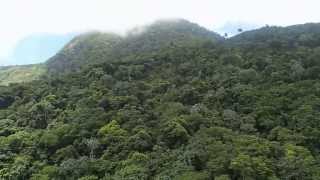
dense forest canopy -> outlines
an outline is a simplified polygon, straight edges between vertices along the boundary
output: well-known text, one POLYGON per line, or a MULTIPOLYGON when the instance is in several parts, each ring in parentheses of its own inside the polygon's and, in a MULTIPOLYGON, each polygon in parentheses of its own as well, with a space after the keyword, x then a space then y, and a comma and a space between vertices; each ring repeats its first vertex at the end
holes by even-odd
POLYGON ((197 25, 184 20, 177 21, 160 21, 126 37, 103 33, 90 33, 75 38, 59 53, 45 64, 48 71, 42 78, 26 83, 18 83, 0 87, 0 179, 31 180, 61 179, 98 180, 138 179, 143 180, 278 180, 311 180, 320 179, 320 24, 309 24, 286 27, 266 27, 226 39, 197 25))

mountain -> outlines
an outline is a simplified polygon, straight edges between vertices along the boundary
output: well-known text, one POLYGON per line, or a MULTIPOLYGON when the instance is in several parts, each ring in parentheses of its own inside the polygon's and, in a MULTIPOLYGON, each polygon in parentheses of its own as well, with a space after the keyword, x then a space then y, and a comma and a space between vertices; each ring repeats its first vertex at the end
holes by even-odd
POLYGON ((138 27, 129 31, 125 37, 122 37, 115 34, 105 33, 89 33, 76 37, 68 44, 55 56, 48 60, 47 64, 50 72, 61 72, 77 70, 84 65, 93 64, 110 61, 115 61, 120 58, 135 54, 148 53, 173 46, 178 46, 181 44, 196 43, 202 41, 221 41, 224 39, 217 34, 186 20, 178 19, 176 20, 165 20, 157 21, 153 24, 142 27, 138 27))
POLYGON ((146 26, 157 30, 140 29, 126 37, 118 37, 101 33, 87 34, 77 37, 62 50, 63 54, 52 59, 45 65, 59 73, 46 73, 40 79, 26 83, 12 84, 0 88, 0 179, 61 179, 98 180, 139 179, 143 180, 162 179, 185 180, 227 180, 254 179, 269 180, 273 179, 308 180, 320 179, 320 74, 319 47, 315 39, 318 35, 317 24, 300 25, 282 28, 278 27, 267 27, 249 32, 244 32, 232 38, 224 39, 195 25, 182 21, 183 26, 178 22, 168 22, 146 26), (117 39, 111 43, 109 39, 117 39))
POLYGON ((139 27, 129 31, 127 36, 123 43, 120 44, 118 50, 127 55, 133 53, 141 53, 155 51, 165 48, 182 45, 189 44, 192 46, 192 43, 197 43, 200 41, 214 41, 216 42, 224 40, 221 36, 194 23, 181 19, 176 19, 174 20, 159 20, 152 24, 143 27, 139 27))
MULTIPOLYGON (((160 20, 148 25, 130 30, 125 37, 113 33, 91 32, 79 35, 75 37, 60 50, 57 54, 52 57, 41 66, 47 72, 51 74, 58 74, 71 72, 80 70, 83 67, 104 62, 117 61, 128 56, 141 55, 141 54, 155 52, 163 49, 187 44, 191 46, 196 43, 201 43, 205 41, 219 42, 224 40, 221 36, 198 25, 182 19, 174 20, 160 20)), ((74 36, 69 35, 64 38, 57 36, 41 36, 36 36, 27 38, 18 45, 15 52, 18 56, 13 59, 21 59, 24 55, 27 61, 33 62, 36 53, 43 53, 39 57, 47 56, 49 50, 44 51, 40 48, 46 48, 56 52, 59 43, 54 40, 57 39, 62 42, 69 38, 74 36), (53 43, 58 45, 53 47, 53 43)), ((7 74, 12 71, 6 71, 1 74, 1 69, 0 74, 3 84, 28 81, 38 79, 41 74, 38 70, 38 67, 34 68, 26 68, 22 65, 21 70, 15 78, 15 73, 7 74), (33 78, 25 78, 21 75, 27 73, 33 78)), ((15 66, 12 70, 17 71, 20 67, 15 66)))
POLYGON ((240 34, 231 39, 232 42, 245 44, 249 44, 263 46, 273 46, 277 48, 276 46, 280 46, 286 48, 294 48, 300 45, 310 47, 316 47, 320 45, 320 23, 307 23, 307 24, 288 26, 289 27, 266 26, 257 30, 247 31, 240 34))
POLYGON ((59 52, 54 56, 47 61, 46 63, 50 72, 56 73, 59 72, 71 71, 78 70, 81 66, 86 65, 92 63, 98 63, 104 60, 104 58, 109 56, 114 46, 120 42, 122 38, 115 34, 95 32, 84 34, 76 37, 70 42, 59 52))

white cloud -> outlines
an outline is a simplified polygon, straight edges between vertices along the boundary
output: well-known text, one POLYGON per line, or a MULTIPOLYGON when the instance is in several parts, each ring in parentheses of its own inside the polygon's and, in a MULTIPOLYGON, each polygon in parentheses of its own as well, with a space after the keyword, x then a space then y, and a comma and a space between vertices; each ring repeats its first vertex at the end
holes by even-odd
POLYGON ((244 22, 256 24, 264 24, 287 25, 300 23, 320 21, 320 16, 318 9, 320 2, 316 0, 243 0, 239 1, 229 0, 1 0, 0 5, 0 21, 1 25, 0 34, 0 58, 7 56, 12 48, 18 40, 30 34, 45 32, 48 33, 65 33, 77 31, 96 30, 106 30, 122 32, 133 26, 148 23, 160 18, 185 18, 200 24, 210 29, 221 27, 228 22, 244 22))

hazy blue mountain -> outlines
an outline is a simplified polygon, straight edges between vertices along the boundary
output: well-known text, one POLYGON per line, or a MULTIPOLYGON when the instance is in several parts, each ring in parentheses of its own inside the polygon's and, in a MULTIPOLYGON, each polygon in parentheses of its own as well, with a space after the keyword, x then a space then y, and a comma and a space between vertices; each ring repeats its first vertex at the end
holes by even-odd
POLYGON ((6 65, 16 65, 31 64, 40 63, 45 61, 54 55, 68 42, 75 36, 78 35, 75 33, 71 33, 67 34, 60 35, 56 34, 34 34, 27 37, 18 42, 11 55, 6 61, 6 65))

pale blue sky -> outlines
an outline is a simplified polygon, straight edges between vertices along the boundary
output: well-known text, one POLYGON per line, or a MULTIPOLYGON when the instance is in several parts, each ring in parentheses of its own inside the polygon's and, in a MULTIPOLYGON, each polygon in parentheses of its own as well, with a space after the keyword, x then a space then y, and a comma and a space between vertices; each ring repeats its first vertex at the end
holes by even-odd
MULTIPOLYGON (((56 37, 58 42, 52 41, 48 42, 40 47, 41 51, 45 51, 54 46, 54 51, 62 47, 65 41, 60 41, 58 37, 64 37, 72 34, 91 30, 112 31, 122 33, 134 26, 149 23, 157 19, 166 18, 184 18, 197 23, 212 30, 219 30, 231 23, 235 23, 247 25, 262 25, 266 24, 283 26, 311 22, 320 22, 320 16, 319 9, 320 3, 318 0, 245 0, 238 1, 231 0, 1 0, 0 5, 0 20, 1 24, 0 37, 0 64, 13 64, 19 62, 19 64, 30 63, 30 60, 16 59, 11 58, 13 53, 15 57, 21 58, 22 53, 16 56, 15 47, 20 44, 23 39, 37 36, 43 34, 52 35, 56 37), (50 43, 58 45, 51 46, 50 43)), ((54 52, 50 51, 46 56, 40 56, 34 62, 43 61, 54 52)))
POLYGON ((62 35, 58 34, 36 33, 38 34, 33 34, 26 37, 17 42, 10 55, 3 61, 3 65, 14 65, 29 64, 40 63, 46 60, 58 52, 67 43, 74 37, 76 36, 76 33, 70 33, 62 35))

